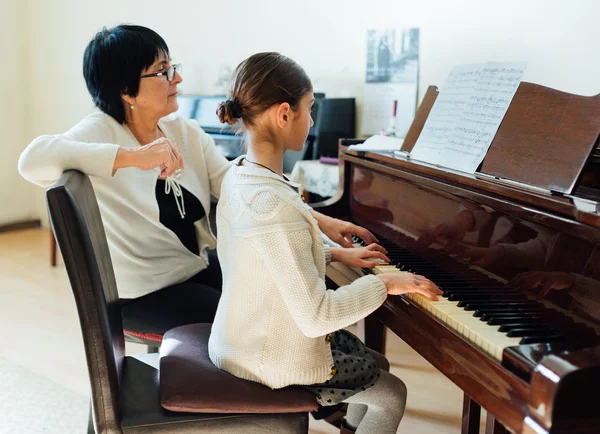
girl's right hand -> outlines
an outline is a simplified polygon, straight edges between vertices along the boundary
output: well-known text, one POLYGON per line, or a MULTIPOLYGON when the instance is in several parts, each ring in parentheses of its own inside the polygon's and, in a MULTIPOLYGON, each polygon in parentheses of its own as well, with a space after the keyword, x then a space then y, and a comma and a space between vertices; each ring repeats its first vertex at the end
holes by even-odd
POLYGON ((418 293, 433 301, 437 301, 442 292, 435 284, 425 277, 407 272, 401 272, 403 273, 378 274, 377 276, 383 281, 386 286, 388 294, 393 295, 399 295, 409 293, 418 293))
POLYGON ((184 168, 183 160, 179 152, 167 138, 162 137, 146 145, 132 148, 126 147, 120 147, 117 153, 113 169, 113 173, 120 168, 135 167, 144 170, 151 170, 157 167, 161 169, 160 179, 165 179, 170 176, 179 168, 184 168))

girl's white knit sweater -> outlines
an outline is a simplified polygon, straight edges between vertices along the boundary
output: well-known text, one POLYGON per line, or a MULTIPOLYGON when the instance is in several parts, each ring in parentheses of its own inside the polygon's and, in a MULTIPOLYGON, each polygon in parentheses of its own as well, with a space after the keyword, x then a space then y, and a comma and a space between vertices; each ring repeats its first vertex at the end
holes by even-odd
POLYGON ((217 208, 218 242, 218 253, 224 277, 222 294, 209 342, 209 355, 215 365, 241 378, 262 383, 275 389, 295 384, 302 385, 321 383, 333 376, 333 364, 328 334, 352 324, 368 315, 382 305, 387 296, 386 287, 377 276, 366 276, 336 290, 328 290, 325 285, 325 269, 331 257, 329 245, 324 244, 319 227, 298 195, 284 179, 265 169, 234 165, 228 172, 223 181, 220 201, 217 208))

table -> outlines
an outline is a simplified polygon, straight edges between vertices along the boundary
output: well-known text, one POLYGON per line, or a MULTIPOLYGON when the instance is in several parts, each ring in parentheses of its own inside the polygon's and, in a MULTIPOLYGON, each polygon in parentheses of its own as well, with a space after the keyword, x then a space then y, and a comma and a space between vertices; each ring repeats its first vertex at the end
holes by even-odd
POLYGON ((302 185, 303 195, 306 199, 309 193, 320 196, 323 198, 328 198, 334 196, 338 188, 339 180, 339 166, 336 164, 324 164, 317 160, 302 160, 295 164, 289 179, 302 185))

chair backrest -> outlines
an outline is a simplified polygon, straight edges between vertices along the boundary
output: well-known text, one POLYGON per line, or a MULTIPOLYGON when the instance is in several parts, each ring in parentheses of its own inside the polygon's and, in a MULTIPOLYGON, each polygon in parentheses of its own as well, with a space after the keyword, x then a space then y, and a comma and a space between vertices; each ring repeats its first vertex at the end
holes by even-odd
POLYGON ((74 170, 70 170, 63 173, 59 180, 47 191, 47 203, 51 222, 66 268, 76 304, 82 332, 91 385, 93 414, 96 432, 121 432, 119 406, 119 387, 124 354, 124 339, 118 292, 106 237, 99 209, 91 182, 88 176, 74 170))

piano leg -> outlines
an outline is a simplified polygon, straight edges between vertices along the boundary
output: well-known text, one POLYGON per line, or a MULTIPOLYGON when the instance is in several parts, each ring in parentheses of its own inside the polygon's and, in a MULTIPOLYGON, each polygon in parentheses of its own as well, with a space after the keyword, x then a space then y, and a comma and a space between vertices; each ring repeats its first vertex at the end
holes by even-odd
POLYGON ((383 323, 376 318, 372 315, 370 315, 364 319, 365 337, 365 345, 373 350, 385 355, 386 333, 386 328, 383 323))
POLYGON ((504 426, 497 421, 492 415, 488 413, 487 415, 486 424, 486 429, 485 434, 507 434, 508 432, 504 427, 504 426))
POLYGON ((479 434, 481 409, 479 405, 466 394, 464 394, 463 407, 463 412, 461 434, 479 434))

